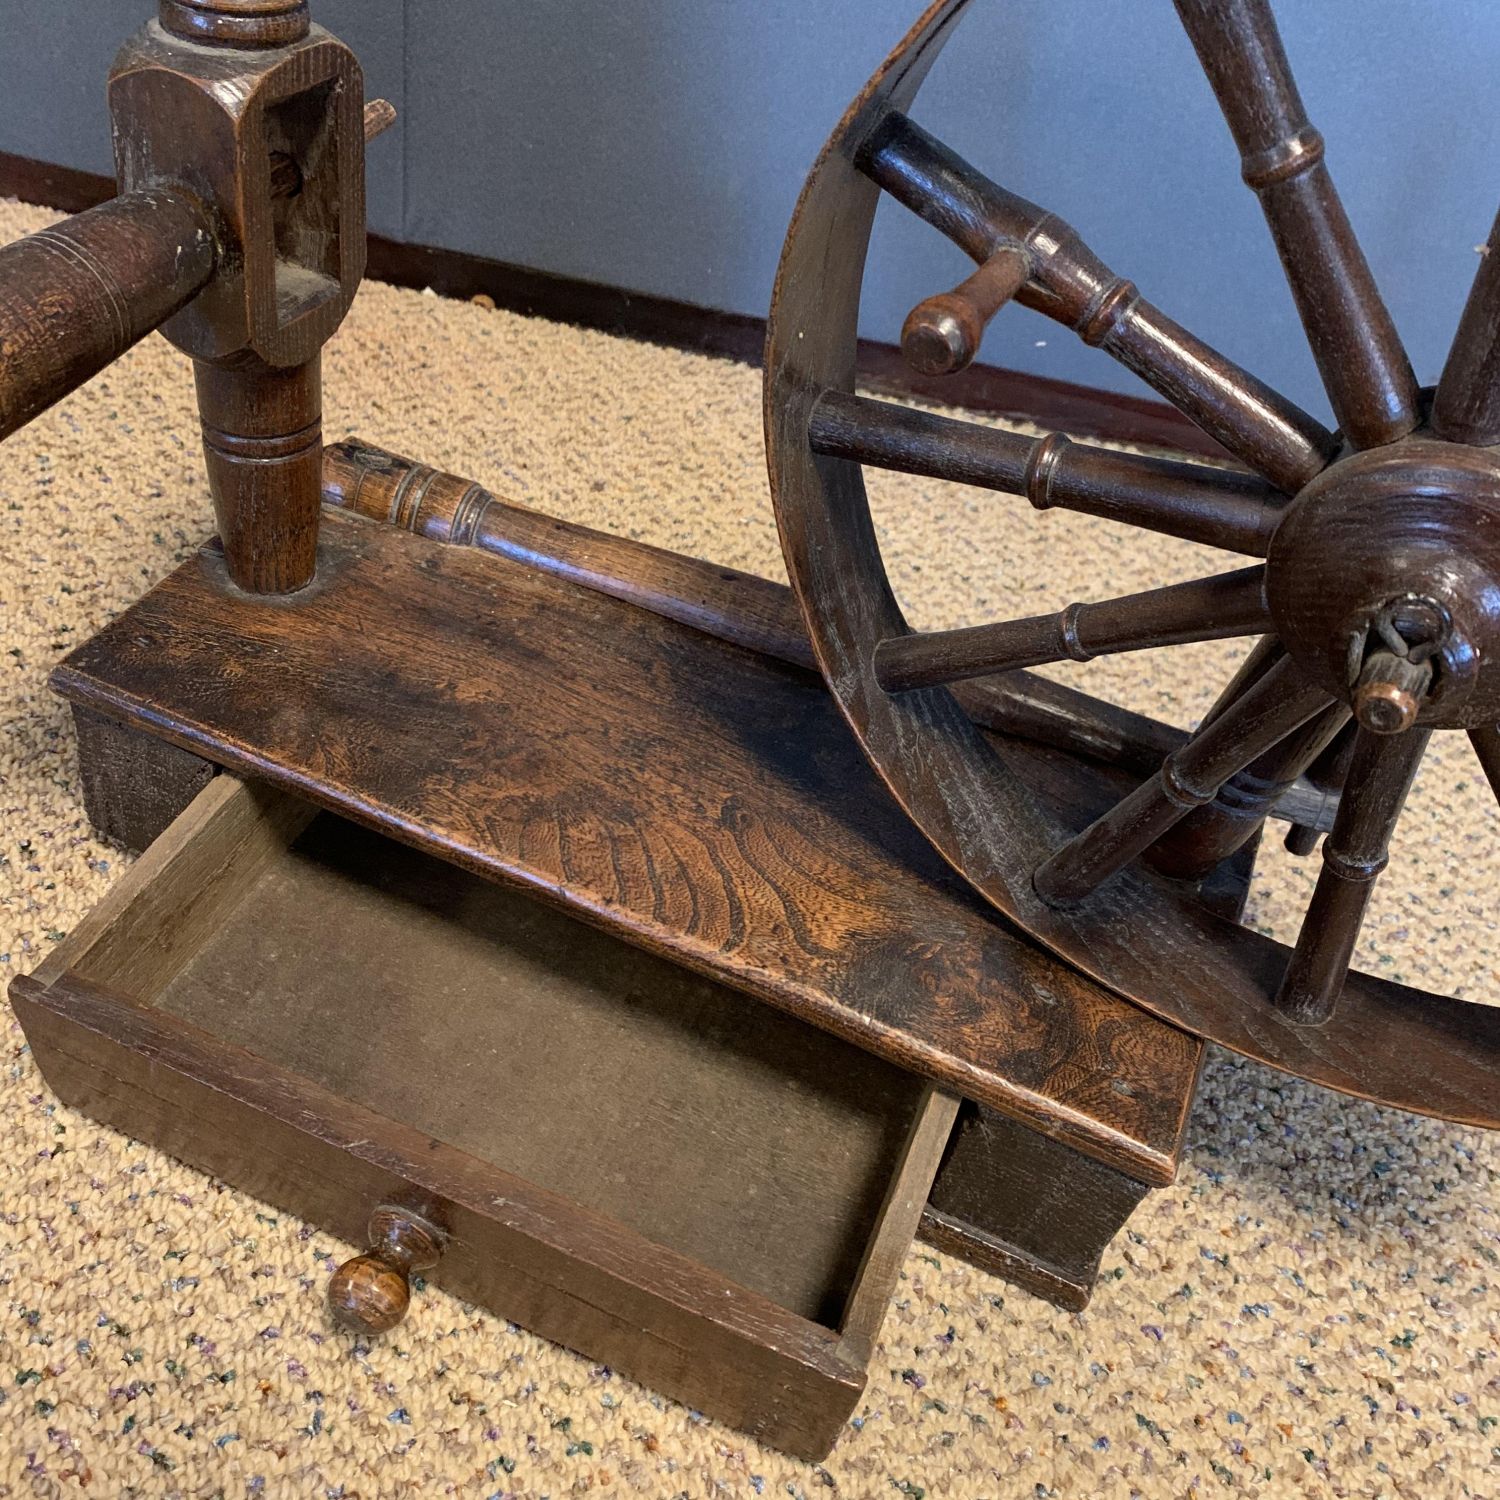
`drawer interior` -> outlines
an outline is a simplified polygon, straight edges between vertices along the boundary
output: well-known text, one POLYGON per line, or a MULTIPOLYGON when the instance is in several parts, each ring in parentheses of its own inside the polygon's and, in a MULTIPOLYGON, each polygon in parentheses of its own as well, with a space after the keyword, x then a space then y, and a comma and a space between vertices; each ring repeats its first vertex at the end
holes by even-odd
POLYGON ((168 833, 128 876, 124 886, 48 964, 185 1021, 381 1114, 614 1219, 817 1324, 839 1328, 874 1251, 893 1182, 910 1177, 909 1140, 930 1095, 920 1079, 788 1016, 614 938, 543 904, 281 795, 220 778, 188 813, 200 826, 168 833))

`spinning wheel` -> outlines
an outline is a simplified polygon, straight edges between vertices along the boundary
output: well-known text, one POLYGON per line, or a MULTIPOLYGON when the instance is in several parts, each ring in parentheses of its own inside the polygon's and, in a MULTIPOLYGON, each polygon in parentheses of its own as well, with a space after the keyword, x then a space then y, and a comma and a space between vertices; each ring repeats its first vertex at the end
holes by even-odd
POLYGON ((1500 1010, 1391 983, 1349 968, 1370 893, 1431 734, 1466 731, 1500 793, 1500 451, 1500 333, 1500 256, 1484 259, 1436 393, 1421 392, 1329 178, 1264 0, 1176 0, 1272 231, 1340 430, 1325 427, 1169 319, 1094 255, 1072 227, 998 186, 911 121, 905 112, 969 0, 938 0, 856 99, 815 164, 788 235, 771 314, 766 387, 768 451, 784 550, 825 677, 872 763, 928 838, 994 905, 1056 953, 1134 1001, 1230 1048, 1330 1086, 1429 1114, 1500 1125, 1500 1010), (931 375, 972 360, 986 321, 1010 298, 1060 321, 1134 371, 1246 465, 1248 473, 1105 451, 1052 435, 1037 441, 855 395, 856 322, 869 230, 882 191, 947 235, 979 264, 968 281, 917 306, 902 329, 907 359, 931 375), (1256 561, 1209 577, 1029 618, 919 634, 908 627, 888 582, 863 483, 863 464, 964 482, 1234 551, 1256 561), (1072 696, 1063 748, 1115 742, 1131 764, 1154 752, 1155 772, 1122 796, 1096 771, 1092 790, 1061 796, 1017 738, 987 733, 967 713, 976 680, 1000 675, 1011 692, 1035 665, 1234 636, 1259 639, 1202 724, 1162 756, 1162 733, 1102 701, 1072 696), (1311 905, 1291 950, 1209 909, 1197 884, 1252 840, 1273 810, 1290 819, 1293 851, 1309 853, 1319 833, 1308 782, 1338 799, 1311 905))

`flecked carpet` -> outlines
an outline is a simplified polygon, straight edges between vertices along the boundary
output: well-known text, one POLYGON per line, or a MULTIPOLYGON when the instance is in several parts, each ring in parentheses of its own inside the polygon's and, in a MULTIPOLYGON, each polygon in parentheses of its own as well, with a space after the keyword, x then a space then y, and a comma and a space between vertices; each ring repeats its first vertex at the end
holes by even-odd
MULTIPOLYGON (((324 1280, 349 1247, 56 1105, 6 1010, 0 1017, 0 1496, 609 1496, 1085 1497, 1251 1495, 1500 1496, 1500 1141, 1343 1099, 1218 1052, 1208 1066, 1179 1183, 1150 1197, 1109 1251, 1093 1305, 1074 1317, 920 1246, 909 1255, 862 1405, 825 1466, 802 1466, 432 1288, 419 1293, 408 1325, 383 1341, 361 1342, 330 1327, 322 1302, 324 1280)), ((758 376, 751 370, 408 292, 370 285, 327 358, 329 436, 353 433, 477 478, 530 506, 782 577, 762 465, 758 376)), ((196 547, 211 529, 185 362, 157 338, 9 443, 0 464, 0 980, 31 969, 119 875, 126 858, 92 840, 79 803, 68 718, 44 687, 49 667, 196 547)), ((1215 561, 1196 549, 932 482, 887 477, 875 493, 897 584, 919 624, 1008 616, 1193 575, 1215 561)), ((1363 965, 1486 1003, 1496 998, 1494 808, 1465 744, 1432 755, 1418 785, 1360 955, 1363 965)), ((1086 668, 1088 684, 1185 725, 1201 713, 1236 656, 1232 646, 1154 653, 1086 668)), ((1251 920, 1283 937, 1294 932, 1311 866, 1271 855, 1254 890, 1251 920)), ((43 226, 46 212, 0 203, 0 241, 43 226)))

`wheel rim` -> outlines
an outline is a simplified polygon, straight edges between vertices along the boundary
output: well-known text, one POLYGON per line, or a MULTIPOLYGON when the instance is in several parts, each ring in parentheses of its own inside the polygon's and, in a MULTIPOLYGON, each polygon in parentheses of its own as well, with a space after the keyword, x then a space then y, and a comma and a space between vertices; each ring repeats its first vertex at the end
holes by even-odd
MULTIPOLYGON (((1080 823, 1119 795, 1086 765, 1045 763, 1027 743, 978 728, 946 685, 886 689, 877 675, 877 647, 912 636, 889 584, 871 518, 860 462, 840 447, 861 418, 854 392, 858 305, 869 235, 882 188, 858 164, 909 105, 970 0, 941 0, 930 7, 846 112, 809 176, 788 235, 773 298, 766 358, 766 426, 771 482, 786 559, 824 676, 876 771, 932 843, 993 905, 1061 957, 1122 995, 1197 1034, 1301 1077, 1399 1107, 1486 1126, 1500 1126, 1500 1011, 1350 971, 1334 1013, 1313 1027, 1274 1001, 1296 959, 1291 950, 1209 909, 1195 894, 1131 862, 1075 905, 1050 904, 1033 889, 1033 876, 1080 833, 1080 823)), ((1325 472, 1333 446, 1289 407, 1254 456, 1287 488, 1325 472)), ((1343 420, 1386 442, 1403 419, 1401 370, 1341 396, 1343 420)), ((1240 683, 1226 706, 1258 692, 1304 740, 1308 763, 1329 746, 1336 715, 1326 692, 1307 697, 1300 717, 1271 687, 1240 683)), ((1403 757, 1364 750, 1365 760, 1401 782, 1363 821, 1401 803, 1426 729, 1405 735, 1403 757)), ((1258 670, 1307 686, 1303 646, 1294 640, 1291 661, 1268 645, 1258 670)), ((1200 28, 1255 12, 1258 7, 1183 1, 1184 18, 1200 28)), ((1500 770, 1489 718, 1473 713, 1451 721, 1474 730, 1482 760, 1500 770)), ((1057 456, 1034 452, 1021 485, 1032 489, 1057 456)), ((902 467, 921 458, 922 431, 906 436, 902 467)), ((1288 629, 1273 587, 1265 626, 1288 629)), ((1252 495, 1244 505, 1246 550, 1254 549, 1252 495)), ((1393 358, 1384 335, 1374 341, 1379 360, 1393 358)), ((1244 606, 1233 634, 1259 617, 1244 606)))

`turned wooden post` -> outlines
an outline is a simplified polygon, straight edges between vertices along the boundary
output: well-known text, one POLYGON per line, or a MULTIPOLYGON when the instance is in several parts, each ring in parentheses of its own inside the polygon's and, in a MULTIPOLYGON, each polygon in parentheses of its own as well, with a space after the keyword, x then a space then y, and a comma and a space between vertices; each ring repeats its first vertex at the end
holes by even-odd
POLYGON ((120 187, 125 194, 188 185, 213 222, 221 270, 162 331, 194 360, 209 479, 230 579, 250 593, 289 593, 306 585, 315 573, 321 470, 321 349, 340 324, 360 284, 365 264, 363 78, 354 54, 310 20, 306 0, 161 0, 160 16, 125 46, 112 71, 109 89, 120 187))

